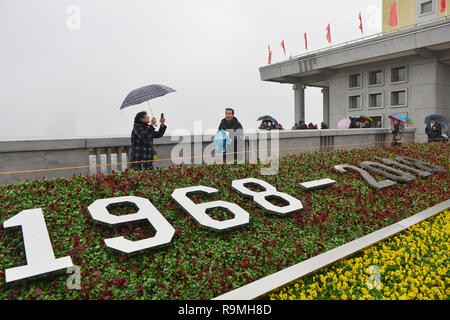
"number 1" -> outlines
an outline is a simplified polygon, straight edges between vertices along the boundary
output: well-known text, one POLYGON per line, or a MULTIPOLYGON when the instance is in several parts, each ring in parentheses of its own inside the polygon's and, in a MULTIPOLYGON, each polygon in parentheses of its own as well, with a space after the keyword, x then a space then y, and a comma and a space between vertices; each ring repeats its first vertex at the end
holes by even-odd
POLYGON ((13 217, 4 222, 4 229, 21 226, 22 231, 27 263, 26 265, 8 269, 5 270, 6 283, 11 282, 56 271, 62 269, 73 267, 72 259, 68 256, 56 259, 45 222, 42 209, 23 210, 13 217))

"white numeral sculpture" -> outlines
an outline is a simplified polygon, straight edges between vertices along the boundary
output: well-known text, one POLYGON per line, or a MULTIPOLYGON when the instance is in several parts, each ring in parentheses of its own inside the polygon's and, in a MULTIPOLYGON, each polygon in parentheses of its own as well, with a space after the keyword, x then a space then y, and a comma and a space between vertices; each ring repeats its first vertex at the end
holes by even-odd
POLYGON ((286 216, 292 213, 297 212, 303 209, 303 206, 301 201, 285 193, 280 192, 274 187, 268 183, 264 181, 253 178, 246 178, 248 179, 236 180, 232 181, 232 188, 238 192, 244 195, 252 197, 255 202, 261 207, 266 210, 276 215, 282 216, 286 216), (266 199, 270 197, 275 197, 280 198, 284 200, 289 203, 289 205, 281 207, 273 204, 266 199), (247 184, 257 184, 266 189, 261 192, 251 190, 244 186, 247 184))
POLYGON ((396 182, 388 179, 380 181, 378 181, 367 171, 358 167, 351 165, 345 164, 341 164, 343 165, 338 165, 334 166, 334 170, 340 173, 344 174, 348 172, 347 170, 352 170, 358 172, 370 186, 380 189, 386 188, 397 184, 396 182))
POLYGON ((396 157, 396 160, 404 164, 414 166, 423 170, 429 171, 433 173, 446 173, 447 169, 438 166, 433 164, 427 163, 423 161, 416 159, 408 157, 404 157, 400 156, 401 157, 396 157))
POLYGON ((313 190, 322 188, 334 185, 337 182, 331 179, 327 178, 325 179, 316 180, 302 183, 300 183, 300 185, 301 187, 306 190, 313 190))
POLYGON ((383 164, 370 161, 366 161, 359 164, 362 169, 370 170, 391 180, 399 182, 404 183, 410 182, 415 180, 415 176, 405 172, 383 164))
POLYGON ((173 237, 175 230, 169 223, 153 205, 148 199, 141 198, 133 196, 122 197, 98 200, 88 207, 89 212, 94 221, 111 226, 121 225, 143 220, 148 220, 156 231, 155 237, 134 241, 126 239, 122 236, 113 238, 104 239, 106 246, 113 249, 127 254, 136 253, 148 249, 160 247, 170 243, 173 237), (125 203, 133 203, 138 209, 137 213, 121 216, 112 215, 108 210, 107 206, 122 204, 125 203))
POLYGON ((6 283, 50 273, 59 270, 74 267, 70 257, 55 258, 53 249, 45 222, 42 209, 31 209, 22 211, 13 217, 3 223, 4 229, 21 226, 25 250, 27 265, 6 269, 5 273, 6 283))
POLYGON ((172 194, 172 197, 177 204, 187 213, 191 215, 199 224, 210 229, 218 231, 224 231, 247 225, 249 222, 249 214, 243 209, 236 204, 224 201, 215 201, 197 204, 187 197, 188 193, 204 192, 205 193, 212 194, 218 192, 218 190, 214 188, 202 186, 195 186, 197 187, 182 188, 174 190, 172 194), (229 220, 219 221, 212 218, 207 214, 207 209, 223 208, 228 210, 234 214, 234 218, 229 220))

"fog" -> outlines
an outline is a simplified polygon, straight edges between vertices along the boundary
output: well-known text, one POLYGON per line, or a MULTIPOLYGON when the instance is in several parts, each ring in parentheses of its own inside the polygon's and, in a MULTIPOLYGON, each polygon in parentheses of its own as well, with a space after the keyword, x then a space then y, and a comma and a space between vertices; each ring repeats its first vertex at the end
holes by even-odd
MULTIPOLYGON (((193 130, 195 121, 202 121, 204 128, 217 128, 227 106, 233 107, 245 129, 256 128, 258 116, 270 114, 289 129, 298 119, 294 119, 294 97, 291 85, 260 81, 259 67, 267 64, 268 44, 273 50, 273 62, 286 60, 280 44, 283 39, 286 44, 287 56, 305 53, 303 35, 307 31, 310 51, 328 46, 325 28, 331 22, 333 44, 361 37, 357 15, 361 11, 365 20, 365 34, 372 34, 381 31, 381 0, 311 1, 280 0, 276 1, 260 0, 126 0, 38 0, 0 0, 0 140, 32 138, 56 138, 129 135, 135 113, 149 108, 144 104, 119 111, 120 105, 131 90, 150 84, 166 84, 178 92, 151 101, 152 109, 157 118, 164 112, 169 132, 179 128, 193 130)), ((318 88, 308 88, 306 92, 306 122, 322 122, 322 96, 318 88)))

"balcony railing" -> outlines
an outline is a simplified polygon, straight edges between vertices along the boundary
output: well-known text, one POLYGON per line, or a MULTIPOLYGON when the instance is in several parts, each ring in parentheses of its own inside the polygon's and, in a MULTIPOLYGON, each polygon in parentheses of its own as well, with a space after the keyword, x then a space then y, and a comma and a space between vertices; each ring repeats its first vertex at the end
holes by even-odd
MULTIPOLYGON (((120 137, 118 138, 95 138, 13 141, 0 141, 0 185, 8 183, 17 183, 19 180, 62 177, 71 177, 79 174, 83 175, 94 174, 102 172, 108 174, 114 171, 122 171, 130 167, 130 137, 120 137)), ((267 139, 267 132, 259 132, 246 136, 243 148, 236 151, 243 156, 239 158, 247 161, 262 160, 275 155, 284 156, 312 152, 390 146, 392 137, 391 129, 361 129, 339 130, 323 130, 278 131, 274 137, 278 137, 278 148, 274 147, 272 140, 267 139)), ((211 149, 213 136, 167 136, 155 140, 155 148, 159 155, 159 160, 153 164, 157 167, 168 167, 180 164, 188 165, 205 163, 206 155, 211 149), (184 150, 174 152, 179 149, 184 150)), ((424 142, 415 140, 415 128, 406 128, 403 137, 404 143, 424 142)))
MULTIPOLYGON (((450 20, 450 15, 447 15, 417 23, 399 27, 395 28, 382 32, 365 36, 338 44, 332 45, 319 49, 312 51, 308 51, 304 53, 298 55, 292 56, 292 60, 312 55, 316 55, 321 53, 325 53, 335 49, 348 47, 362 42, 368 40, 381 38, 386 36, 395 34, 399 32, 414 28, 432 23, 441 21, 450 20)), ((275 65, 287 62, 288 60, 283 61, 271 64, 271 65, 275 65)))

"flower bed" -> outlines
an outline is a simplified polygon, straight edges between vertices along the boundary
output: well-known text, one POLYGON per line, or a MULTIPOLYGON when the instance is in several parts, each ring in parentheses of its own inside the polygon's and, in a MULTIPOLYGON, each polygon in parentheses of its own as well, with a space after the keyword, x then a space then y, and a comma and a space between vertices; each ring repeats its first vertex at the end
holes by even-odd
POLYGON ((403 232, 369 248, 349 259, 337 263, 302 279, 297 282, 269 295, 272 300, 286 300, 341 299, 345 300, 350 299, 370 300, 377 299, 399 299, 403 300, 412 299, 438 299, 442 300, 450 298, 450 270, 448 266, 450 247, 450 208, 437 216, 414 226, 403 232))
MULTIPOLYGON (((102 174, 85 177, 79 176, 69 179, 31 181, 0 187, 0 223, 25 209, 42 208, 56 257, 69 255, 75 264, 81 268, 81 290, 68 290, 66 283, 68 276, 53 274, 41 279, 27 280, 17 285, 5 285, 4 269, 20 266, 26 263, 20 228, 10 231, 0 226, 0 299, 209 299, 239 287, 396 222, 425 209, 447 200, 450 189, 450 174, 444 173, 379 190, 369 187, 358 174, 351 172, 344 175, 335 172, 332 166, 345 163, 356 165, 362 161, 378 161, 382 157, 408 156, 423 160, 449 169, 450 144, 418 144, 391 148, 380 148, 322 153, 309 153, 281 158, 279 174, 272 176, 260 176, 260 165, 221 165, 171 168, 139 173, 129 171, 106 176, 102 174), (130 240, 143 239, 153 235, 149 224, 135 225, 115 229, 94 224, 86 209, 97 199, 131 195, 149 199, 177 231, 169 247, 128 257, 108 250, 102 239, 123 235, 130 240), (197 185, 216 187, 220 191, 212 197, 194 196, 195 201, 225 200, 237 204, 250 213, 250 225, 221 235, 204 229, 178 207, 170 197, 174 189, 197 185), (252 177, 264 180, 282 191, 303 201, 304 211, 283 219, 267 213, 252 201, 231 190, 231 180, 252 177), (337 181, 334 186, 311 192, 301 191, 299 183, 328 177, 337 181)), ((132 212, 128 209, 118 209, 116 215, 132 212)), ((227 215, 219 211, 214 214, 220 220, 227 215)))

